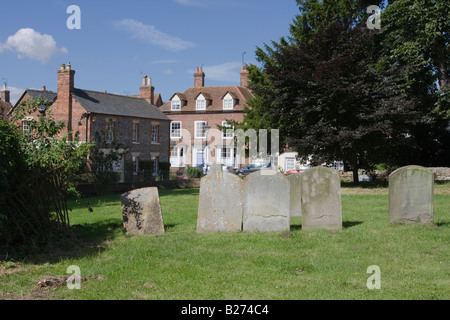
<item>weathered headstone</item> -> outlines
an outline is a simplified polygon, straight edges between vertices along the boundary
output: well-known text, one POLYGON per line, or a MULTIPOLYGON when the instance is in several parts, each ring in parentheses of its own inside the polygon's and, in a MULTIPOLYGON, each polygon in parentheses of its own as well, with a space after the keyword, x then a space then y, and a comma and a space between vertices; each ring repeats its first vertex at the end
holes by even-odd
POLYGON ((282 174, 278 172, 273 174, 257 171, 247 176, 244 180, 244 206, 243 231, 258 232, 277 232, 290 230, 290 187, 289 180, 282 174))
POLYGON ((209 173, 215 173, 224 171, 222 169, 222 164, 216 163, 212 163, 210 166, 209 173))
POLYGON ((308 230, 317 229, 342 230, 342 213, 341 204, 340 177, 337 171, 325 167, 320 166, 309 169, 301 174, 302 201, 302 229, 308 230))
POLYGON ((239 232, 242 228, 243 202, 243 182, 241 178, 228 172, 213 172, 208 175, 201 178, 200 189, 197 224, 197 233, 222 232, 239 232))
POLYGON ((301 216, 301 200, 302 196, 301 183, 301 174, 303 173, 295 173, 287 176, 288 179, 290 183, 290 216, 292 217, 297 216, 301 216))
POLYGON ((389 218, 391 223, 407 223, 419 221, 424 224, 432 224, 434 215, 433 211, 434 193, 434 176, 432 172, 421 166, 407 166, 398 169, 390 174, 389 179, 389 218))
POLYGON ((160 204, 158 190, 156 187, 150 187, 148 188, 136 189, 121 195, 121 199, 123 220, 124 227, 129 234, 164 234, 164 226, 160 204))

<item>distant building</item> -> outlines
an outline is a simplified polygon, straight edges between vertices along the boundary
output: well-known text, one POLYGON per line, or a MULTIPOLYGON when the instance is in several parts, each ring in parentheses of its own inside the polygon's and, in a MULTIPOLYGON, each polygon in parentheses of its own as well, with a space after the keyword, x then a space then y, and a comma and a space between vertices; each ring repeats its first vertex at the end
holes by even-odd
POLYGON ((224 129, 218 140, 222 141, 221 145, 214 144, 208 133, 213 129, 218 130, 218 126, 228 126, 227 120, 242 122, 245 114, 244 107, 247 101, 254 97, 248 87, 248 72, 244 66, 240 74, 241 78, 240 86, 205 86, 205 75, 201 67, 197 67, 194 76, 194 86, 181 93, 175 92, 168 102, 160 107, 161 111, 170 118, 170 161, 172 170, 183 169, 189 165, 195 167, 207 163, 211 163, 208 154, 214 155, 215 161, 234 168, 238 167, 236 146, 230 146, 228 142, 233 138, 233 134, 228 134, 224 129))
MULTIPOLYGON (((41 90, 26 89, 11 110, 10 113, 25 100, 41 96, 54 102, 49 108, 57 122, 63 122, 65 126, 62 135, 71 132, 79 132, 80 141, 90 141, 94 137, 96 132, 102 134, 107 140, 120 142, 130 148, 130 153, 121 162, 116 164, 114 171, 120 172, 123 181, 125 166, 125 161, 134 161, 134 174, 139 175, 139 160, 153 160, 156 173, 160 162, 169 162, 170 126, 170 119, 156 107, 162 105, 162 100, 160 95, 154 93, 154 88, 151 84, 151 79, 144 75, 140 95, 134 96, 120 95, 75 88, 74 83, 75 70, 71 70, 71 65, 63 64, 57 72, 57 92, 47 91, 44 85, 41 90)), ((28 119, 22 119, 20 125, 23 131, 29 130, 28 119)))
POLYGON ((2 118, 6 119, 7 115, 9 111, 12 107, 12 105, 10 102, 10 92, 7 88, 6 83, 2 85, 4 86, 0 92, 0 118, 2 118))

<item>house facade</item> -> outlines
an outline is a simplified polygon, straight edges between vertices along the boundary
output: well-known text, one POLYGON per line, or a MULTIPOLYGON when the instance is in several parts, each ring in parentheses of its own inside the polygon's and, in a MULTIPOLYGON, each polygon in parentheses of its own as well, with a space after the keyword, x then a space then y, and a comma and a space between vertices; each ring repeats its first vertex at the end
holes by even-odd
MULTIPOLYGON (((130 152, 118 163, 114 166, 113 170, 119 172, 122 182, 125 175, 125 161, 132 161, 134 165, 134 175, 140 175, 139 160, 152 160, 154 165, 154 172, 158 172, 159 162, 169 162, 170 132, 170 120, 155 104, 162 106, 162 101, 160 95, 155 95, 150 77, 144 76, 140 90, 140 94, 134 96, 120 95, 76 88, 74 84, 75 72, 70 65, 63 64, 57 72, 57 92, 47 91, 44 85, 41 90, 26 89, 9 113, 13 112, 16 107, 29 98, 43 97, 53 102, 49 109, 56 122, 64 122, 64 128, 61 135, 78 132, 80 141, 93 141, 97 132, 110 143, 117 142, 129 148, 130 152)), ((24 132, 30 129, 28 123, 31 119, 27 118, 18 123, 24 132)), ((68 141, 73 140, 73 135, 68 135, 68 141)))
POLYGON ((197 67, 194 76, 194 86, 181 93, 177 92, 173 94, 169 101, 161 106, 160 110, 170 119, 170 154, 171 170, 177 170, 184 169, 188 166, 196 167, 203 164, 220 163, 236 169, 244 160, 238 158, 237 151, 234 145, 233 133, 224 128, 232 129, 231 122, 242 122, 245 114, 244 107, 247 101, 253 97, 251 91, 247 88, 248 80, 248 71, 243 67, 240 74, 241 78, 240 86, 205 86, 205 74, 201 67, 197 67))

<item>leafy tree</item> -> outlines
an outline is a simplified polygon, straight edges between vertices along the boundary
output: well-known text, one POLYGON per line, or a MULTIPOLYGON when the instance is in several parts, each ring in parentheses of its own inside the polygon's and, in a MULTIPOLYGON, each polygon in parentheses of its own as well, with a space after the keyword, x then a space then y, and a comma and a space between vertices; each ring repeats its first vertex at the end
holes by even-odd
POLYGON ((12 117, 13 122, 7 123, 0 119, 0 185, 0 244, 7 245, 18 242, 36 245, 46 243, 50 237, 61 231, 68 231, 69 223, 66 201, 69 194, 77 195, 74 185, 75 177, 84 164, 89 146, 76 140, 70 144, 64 138, 60 140, 60 133, 63 126, 55 122, 48 107, 52 104, 47 100, 40 97, 35 99, 29 99, 15 108, 12 117), (19 123, 26 118, 29 130, 21 134, 11 123, 19 123))
POLYGON ((28 166, 34 170, 37 168, 62 168, 65 177, 64 181, 66 190, 75 196, 77 195, 74 184, 80 171, 85 167, 87 155, 91 145, 87 143, 83 143, 79 141, 79 133, 77 132, 73 141, 68 143, 67 138, 70 133, 61 137, 61 131, 64 127, 64 123, 57 123, 53 117, 52 112, 49 108, 52 102, 39 96, 34 99, 28 99, 14 109, 12 116, 12 121, 16 123, 21 123, 25 118, 30 131, 23 133, 21 139, 22 143, 21 148, 24 153, 28 166))
POLYGON ((382 40, 380 48, 379 68, 383 71, 394 66, 401 67, 404 71, 397 76, 397 82, 405 93, 416 98, 421 108, 428 114, 411 131, 411 140, 415 143, 407 150, 403 150, 404 162, 414 159, 416 164, 429 165, 448 165, 450 161, 450 133, 448 129, 450 120, 449 39, 449 29, 450 3, 444 0, 425 1, 421 0, 396 0, 389 2, 381 17, 382 25, 381 32, 382 40))
MULTIPOLYGON (((338 0, 334 1, 297 0, 300 12, 290 26, 290 35, 256 50, 256 57, 262 67, 250 66, 249 86, 253 91, 255 98, 248 102, 248 110, 243 122, 235 127, 270 128, 280 128, 280 146, 287 145, 296 148, 302 156, 312 155, 317 162, 345 159, 355 173, 358 167, 369 168, 375 163, 387 163, 391 165, 401 165, 410 163, 427 164, 446 161, 445 150, 449 153, 448 122, 448 98, 446 87, 444 60, 448 63, 448 10, 445 1, 402 0, 390 1, 382 16, 382 30, 369 30, 364 27, 369 14, 365 9, 370 5, 377 5, 383 9, 383 1, 338 0), (421 27, 417 30, 411 30, 410 20, 421 27), (429 11, 420 16, 421 9, 429 11), (415 17, 409 17, 412 9, 415 17), (406 11, 408 5, 414 7, 406 11), (435 32, 429 37, 428 32, 435 32), (437 8, 431 9, 437 3, 437 8)), ((358 182, 356 173, 353 181, 358 182)))
POLYGON ((108 184, 118 181, 119 177, 117 172, 113 171, 113 167, 117 162, 122 160, 125 155, 129 152, 129 149, 121 143, 109 140, 105 135, 98 132, 95 132, 92 146, 89 153, 87 166, 88 170, 94 179, 94 183, 97 187, 97 192, 100 194, 104 194, 108 192, 108 184))
POLYGON ((380 155, 384 155, 392 148, 408 143, 408 128, 416 122, 422 115, 416 107, 416 103, 399 90, 393 75, 387 73, 380 75, 371 67, 374 58, 373 53, 377 43, 374 32, 362 26, 351 26, 335 22, 315 33, 311 42, 287 47, 273 54, 276 65, 266 67, 266 71, 270 78, 274 89, 270 97, 276 107, 268 111, 279 126, 280 134, 289 137, 288 144, 293 147, 305 158, 311 156, 314 163, 329 163, 335 160, 342 160, 351 166, 354 176, 354 183, 358 184, 358 168, 368 169, 381 160, 380 155))

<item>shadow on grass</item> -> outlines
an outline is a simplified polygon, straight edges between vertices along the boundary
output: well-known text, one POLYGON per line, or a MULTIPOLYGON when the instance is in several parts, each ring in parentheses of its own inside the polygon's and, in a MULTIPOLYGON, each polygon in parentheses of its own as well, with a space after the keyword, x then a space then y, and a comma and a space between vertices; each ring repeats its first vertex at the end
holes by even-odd
MULTIPOLYGON (((344 230, 358 225, 364 223, 360 221, 343 221, 342 225, 344 230)), ((302 230, 302 224, 291 224, 290 227, 290 231, 293 231, 302 230)))
POLYGON ((164 224, 164 227, 165 231, 166 231, 173 228, 177 226, 179 224, 164 224))
POLYGON ((124 232, 123 225, 120 221, 110 220, 82 225, 72 225, 69 232, 57 232, 50 236, 49 241, 44 245, 26 244, 0 248, 0 260, 20 261, 37 264, 58 262, 62 259, 78 258, 102 252, 106 249, 108 241, 113 239, 124 232))

